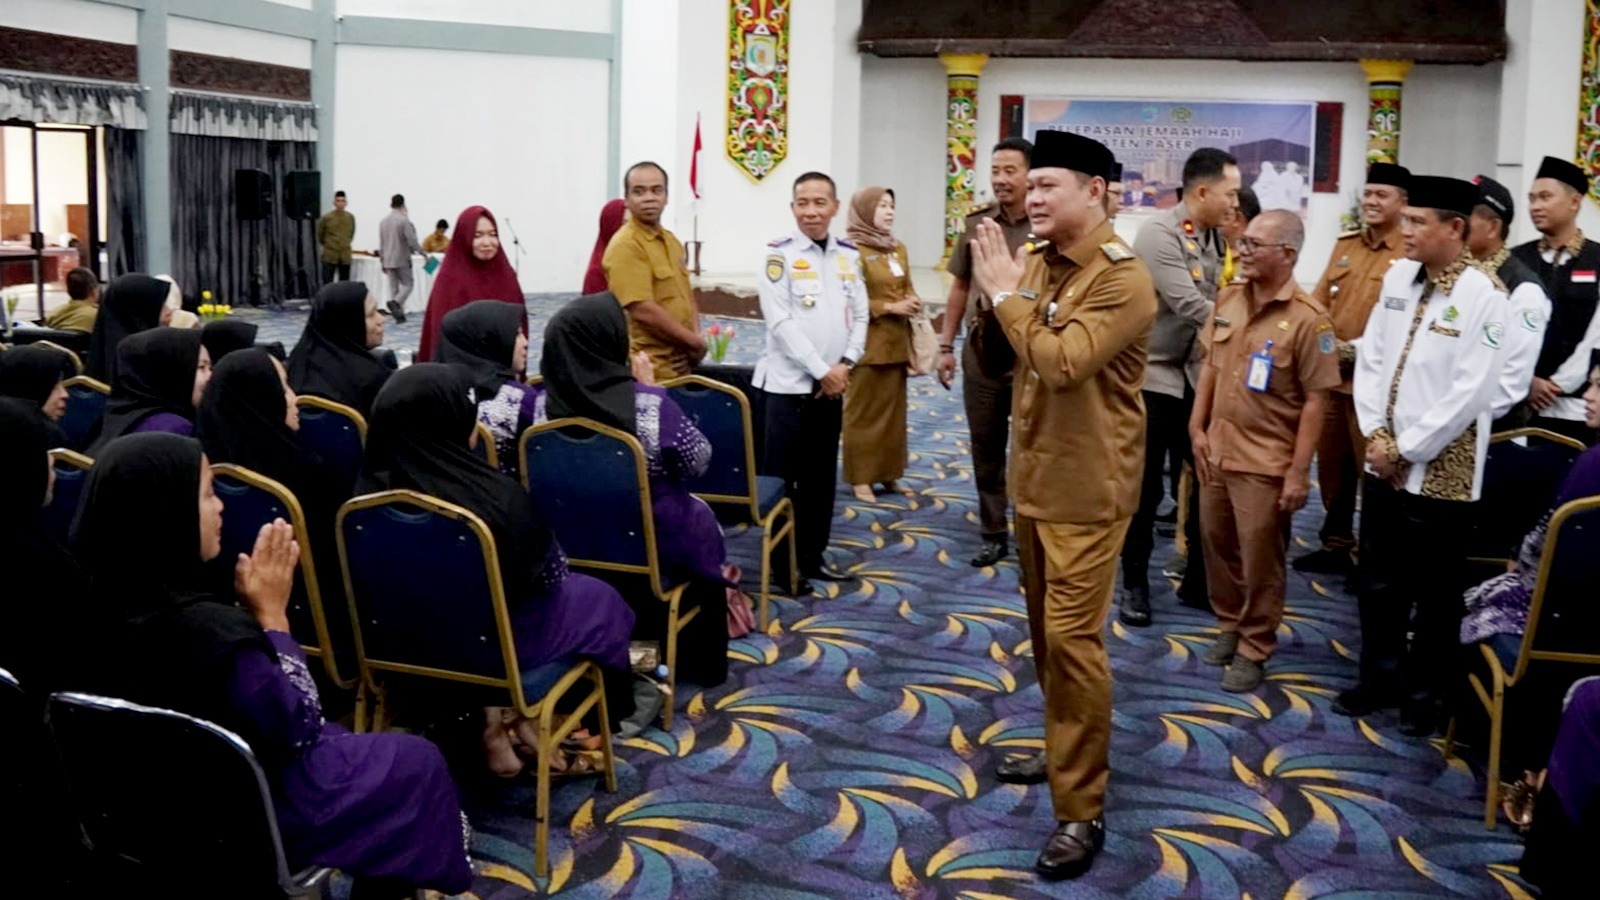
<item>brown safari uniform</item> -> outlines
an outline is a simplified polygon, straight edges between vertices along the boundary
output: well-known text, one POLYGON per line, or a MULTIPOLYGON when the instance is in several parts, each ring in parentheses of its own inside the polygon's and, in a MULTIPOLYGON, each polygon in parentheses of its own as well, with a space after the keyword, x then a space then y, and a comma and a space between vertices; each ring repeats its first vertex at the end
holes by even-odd
POLYGON ((1201 528, 1210 598, 1221 632, 1239 634, 1239 655, 1260 663, 1272 654, 1283 612, 1286 552, 1292 513, 1277 510, 1285 475, 1291 464, 1302 410, 1310 392, 1330 389, 1340 384, 1333 325, 1323 307, 1290 281, 1279 295, 1252 316, 1249 286, 1229 286, 1219 299, 1204 338, 1210 349, 1205 364, 1214 379, 1207 429, 1211 478, 1201 486, 1201 528), (1271 371, 1265 392, 1246 386, 1252 356, 1262 350, 1270 340, 1271 371))
POLYGON ((1047 768, 1057 820, 1093 820, 1101 815, 1107 778, 1112 682, 1101 632, 1112 600, 1119 554, 1140 493, 1145 427, 1142 395, 1148 335, 1156 313, 1156 298, 1149 271, 1106 222, 1062 253, 1055 246, 1029 259, 1020 291, 994 308, 1016 355, 1009 479, 1016 512, 1016 531, 1037 672, 1044 696, 1047 768))
MULTIPOLYGON (((640 301, 654 300, 671 316, 691 331, 698 331, 698 313, 686 267, 684 246, 671 232, 663 228, 647 228, 630 219, 616 233, 604 253, 602 264, 609 288, 624 309, 640 301)), ((655 380, 659 382, 692 373, 693 363, 686 349, 636 324, 629 316, 630 352, 644 351, 652 360, 655 380)))
POLYGON ((895 481, 903 476, 908 456, 907 437, 907 363, 910 356, 911 318, 887 312, 886 307, 914 294, 905 245, 899 242, 888 252, 862 244, 858 245, 863 279, 867 289, 870 316, 865 349, 851 375, 844 406, 842 431, 845 480, 852 484, 870 484, 895 481))
POLYGON ((1341 381, 1331 389, 1317 452, 1318 478, 1326 516, 1320 539, 1327 549, 1354 549, 1354 515, 1364 461, 1365 443, 1358 425, 1351 395, 1354 348, 1348 345, 1363 334, 1369 316, 1380 295, 1382 281, 1391 264, 1405 257, 1398 225, 1383 240, 1376 239, 1364 228, 1339 235, 1325 272, 1310 296, 1328 312, 1337 341, 1336 354, 1341 361, 1341 381))

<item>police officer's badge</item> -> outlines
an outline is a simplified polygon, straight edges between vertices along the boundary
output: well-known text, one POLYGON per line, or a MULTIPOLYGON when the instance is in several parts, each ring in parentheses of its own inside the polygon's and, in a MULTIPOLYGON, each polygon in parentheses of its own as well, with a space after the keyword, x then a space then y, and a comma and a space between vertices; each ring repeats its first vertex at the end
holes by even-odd
POLYGON ((784 258, 778 254, 773 254, 768 257, 766 261, 765 274, 769 281, 775 283, 781 280, 784 274, 785 264, 784 258))

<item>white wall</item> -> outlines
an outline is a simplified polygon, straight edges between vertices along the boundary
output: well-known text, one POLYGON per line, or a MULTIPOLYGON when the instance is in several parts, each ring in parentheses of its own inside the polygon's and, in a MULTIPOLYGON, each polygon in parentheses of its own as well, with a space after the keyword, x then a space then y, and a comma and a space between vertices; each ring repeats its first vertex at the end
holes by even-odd
POLYGON ((132 9, 81 0, 6 0, 0 7, 0 25, 43 32, 128 44, 136 44, 138 13, 132 9))
MULTIPOLYGON (((858 65, 852 45, 860 19, 861 0, 811 0, 793 5, 789 52, 790 78, 789 142, 787 158, 759 184, 728 160, 725 142, 729 6, 721 0, 679 0, 677 105, 664 116, 646 114, 642 125, 631 121, 625 128, 672 136, 672 183, 686 186, 696 112, 701 113, 704 148, 702 158, 700 236, 705 245, 703 263, 707 273, 753 273, 759 268, 767 242, 796 228, 788 207, 793 179, 811 169, 841 177, 840 190, 847 196, 859 164, 859 85, 852 74, 858 65)), ((667 219, 675 231, 687 240, 692 228, 692 217, 685 191, 677 191, 667 219)), ((644 79, 667 77, 634 64, 625 47, 623 70, 625 98, 644 79)), ((626 20, 638 5, 654 0, 629 0, 623 11, 626 20)), ((842 215, 833 230, 843 233, 842 215)))
MULTIPOLYGON (((39 131, 38 136, 40 229, 48 243, 54 244, 68 226, 66 205, 88 203, 87 162, 82 131, 39 131)), ((7 204, 33 204, 32 168, 28 164, 32 154, 30 129, 17 127, 3 128, 5 171, 4 189, 0 194, 7 204)), ((102 174, 100 195, 104 196, 104 179, 102 174)), ((76 235, 81 239, 87 239, 87 235, 76 235)))
POLYGON ((610 32, 610 0, 339 0, 337 14, 341 16, 369 16, 419 19, 596 32, 610 32))
MULTIPOLYGON (((645 159, 655 161, 669 171, 669 214, 687 209, 692 197, 687 180, 691 145, 679 141, 681 121, 686 116, 692 136, 695 108, 680 110, 680 87, 676 78, 681 63, 680 42, 680 0, 629 0, 624 9, 621 24, 622 89, 620 93, 619 157, 622 170, 645 159)), ((720 120, 713 109, 703 109, 702 136, 706 143, 702 162, 711 163, 717 151, 720 120)), ((607 197, 621 197, 620 184, 607 184, 607 197)), ((597 224, 597 210, 584 221, 597 224)))
MULTIPOLYGON (((896 235, 906 244, 913 267, 932 267, 941 260, 943 242, 946 74, 938 59, 885 59, 869 56, 862 58, 863 83, 860 113, 860 186, 882 186, 896 191, 896 235)), ((997 130, 979 131, 978 140, 986 156, 978 181, 988 191, 988 150, 998 139, 997 130)))
MULTIPOLYGON (((1578 102, 1582 73, 1582 44, 1585 39, 1585 0, 1507 0, 1507 30, 1511 45, 1503 71, 1497 178, 1509 188, 1519 204, 1511 239, 1515 243, 1538 236, 1525 215, 1526 195, 1542 158, 1547 155, 1569 160, 1576 158, 1578 102)), ((1600 209, 1592 202, 1583 203, 1578 223, 1588 236, 1600 236, 1600 209)))
POLYGON ((172 16, 168 20, 168 39, 169 49, 306 69, 312 67, 312 42, 305 39, 172 16))
POLYGON ((593 244, 595 215, 608 195, 606 180, 608 66, 604 61, 548 59, 500 54, 346 46, 337 48, 336 144, 332 188, 348 191, 351 211, 358 218, 356 249, 377 249, 379 225, 393 193, 403 193, 420 235, 441 217, 453 222, 464 207, 480 203, 495 212, 509 255, 513 226, 526 252, 521 265, 521 282, 527 291, 577 291, 593 244), (405 90, 395 91, 396 73, 404 73, 405 90))
POLYGON ((1501 63, 1478 66, 1414 66, 1403 85, 1400 162, 1417 173, 1470 179, 1479 174, 1494 176, 1500 108, 1501 63))

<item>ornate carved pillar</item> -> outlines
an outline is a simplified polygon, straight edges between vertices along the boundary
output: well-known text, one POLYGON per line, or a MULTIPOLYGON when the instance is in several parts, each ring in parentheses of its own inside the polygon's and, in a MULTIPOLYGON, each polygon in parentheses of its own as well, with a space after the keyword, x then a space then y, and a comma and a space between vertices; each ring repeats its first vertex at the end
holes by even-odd
POLYGON ((1377 162, 1398 163, 1401 132, 1401 103, 1403 82, 1412 65, 1410 60, 1392 60, 1364 59, 1359 62, 1369 83, 1369 107, 1366 162, 1369 166, 1377 162))
POLYGON ((947 71, 946 139, 947 155, 945 201, 945 236, 941 268, 949 258, 962 232, 963 220, 968 213, 975 195, 976 124, 977 96, 980 73, 989 58, 984 54, 941 54, 940 59, 947 71))

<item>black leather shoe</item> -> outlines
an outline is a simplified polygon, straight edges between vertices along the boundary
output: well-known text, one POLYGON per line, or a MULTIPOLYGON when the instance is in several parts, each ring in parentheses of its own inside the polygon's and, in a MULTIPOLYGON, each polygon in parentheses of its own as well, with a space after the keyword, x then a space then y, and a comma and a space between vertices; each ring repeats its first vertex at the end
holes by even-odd
POLYGON ((805 572, 801 575, 804 579, 837 582, 843 582, 855 580, 854 576, 825 564, 814 570, 805 572))
POLYGON ((999 781, 1010 784, 1020 784, 1027 785, 1043 783, 1047 777, 1047 767, 1046 756, 1043 751, 1023 757, 1006 759, 996 767, 996 776, 999 781))
POLYGON ((407 316, 402 306, 398 303, 394 301, 387 301, 387 308, 391 316, 396 323, 405 323, 407 320, 407 316))
POLYGON ((971 561, 972 566, 981 568, 995 565, 1007 556, 1009 552, 1008 541, 1002 537, 998 539, 985 538, 979 552, 971 561))
POLYGON ((1079 877, 1089 871, 1094 859, 1104 844, 1104 822, 1102 818, 1090 821, 1060 822, 1050 837, 1036 862, 1036 870, 1040 876, 1048 880, 1061 880, 1079 877))
POLYGON ((1435 732, 1438 718, 1435 704, 1431 700, 1408 701, 1401 709, 1399 729, 1403 734, 1413 737, 1431 737, 1435 732))
POLYGON ((1120 602, 1119 618, 1124 624, 1135 627, 1146 627, 1151 624, 1152 618, 1148 587, 1134 587, 1125 589, 1120 602))
POLYGON ((1338 694, 1331 707, 1332 711, 1340 715, 1355 717, 1362 717, 1383 709, 1396 708, 1399 704, 1397 699, 1392 694, 1359 685, 1338 694))
POLYGON ((1355 568, 1353 557, 1348 549, 1332 549, 1324 548, 1301 555, 1290 563, 1296 571, 1310 574, 1349 575, 1355 568))

